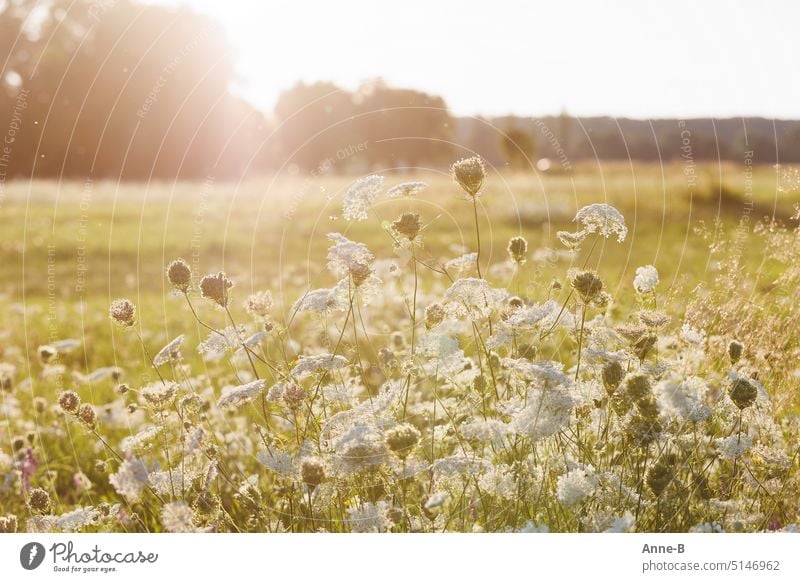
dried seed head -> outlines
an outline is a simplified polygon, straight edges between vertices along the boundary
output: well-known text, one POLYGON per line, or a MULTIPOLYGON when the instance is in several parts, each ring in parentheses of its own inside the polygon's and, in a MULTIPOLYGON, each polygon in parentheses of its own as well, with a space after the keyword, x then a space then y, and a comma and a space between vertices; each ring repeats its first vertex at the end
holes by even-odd
POLYGON ((624 376, 624 370, 621 364, 616 361, 610 361, 602 368, 602 380, 607 393, 611 395, 617 390, 624 376))
POLYGON ((657 439, 663 428, 658 418, 652 418, 646 417, 640 414, 634 414, 628 421, 624 429, 626 437, 634 444, 641 447, 646 447, 657 439))
POLYGON ((640 402, 652 396, 652 388, 648 377, 643 374, 630 374, 625 380, 625 392, 633 401, 640 402))
POLYGON ((483 161, 480 157, 476 156, 457 161, 451 167, 452 177, 468 195, 474 197, 478 195, 483 185, 485 177, 485 169, 483 161))
POLYGON ((419 441, 421 434, 412 424, 405 423, 389 429, 386 433, 386 441, 388 448, 402 459, 406 458, 413 448, 419 441))
POLYGON ((603 284, 596 274, 590 271, 572 271, 569 275, 571 286, 577 291, 584 303, 587 303, 597 296, 603 289, 603 284))
POLYGON ((165 410, 172 404, 177 394, 178 386, 175 382, 169 381, 164 382, 156 382, 148 384, 140 390, 140 395, 147 404, 155 410, 165 410))
POLYGON ((227 307, 229 299, 228 291, 233 285, 224 272, 219 272, 214 275, 205 275, 201 280, 200 284, 201 296, 210 300, 222 307, 227 307))
POLYGON ((427 329, 431 329, 439 325, 445 319, 446 313, 444 307, 439 303, 431 303, 425 310, 425 324, 427 329))
POLYGON ((89 428, 94 428, 96 421, 97 416, 95 411, 93 407, 87 403, 83 403, 79 408, 77 415, 80 420, 89 428))
POLYGON ((47 408, 47 400, 42 397, 35 397, 33 400, 34 410, 37 414, 41 414, 45 412, 47 408))
POLYGON ((291 410, 297 410, 303 403, 307 397, 307 393, 303 387, 295 383, 291 382, 286 384, 282 394, 282 398, 287 407, 291 410))
POLYGON ((64 391, 59 395, 58 402, 59 405, 64 412, 71 414, 76 414, 80 406, 81 402, 80 397, 73 391, 64 391))
POLYGON ((136 307, 130 300, 122 298, 113 301, 109 309, 109 313, 112 320, 123 326, 129 327, 135 325, 136 307))
POLYGON ((524 302, 519 296, 513 296, 508 299, 507 303, 510 309, 515 310, 524 307, 524 302))
POLYGON ((16 371, 16 366, 4 362, 0 362, 0 390, 7 392, 11 392, 14 386, 14 382, 16 371))
POLYGON ((675 468, 676 456, 669 454, 665 455, 648 470, 646 476, 646 483, 656 497, 660 497, 672 481, 675 475, 675 468))
POLYGON ((46 364, 54 358, 58 354, 57 350, 53 346, 47 345, 43 345, 38 348, 38 353, 40 360, 42 364, 46 364))
POLYGON ((370 263, 354 261, 349 267, 349 272, 352 278, 353 283, 356 287, 360 287, 365 282, 366 282, 374 271, 370 263))
POLYGON ((740 410, 747 408, 755 402, 758 394, 758 388, 748 379, 742 376, 738 376, 732 380, 732 384, 728 393, 731 399, 740 410))
POLYGON ((526 239, 520 236, 511 237, 507 247, 507 251, 512 261, 518 265, 522 265, 527 261, 526 256, 528 245, 526 239))
POLYGON ((732 364, 736 364, 740 359, 743 353, 743 344, 736 340, 732 340, 728 347, 728 353, 732 364))
POLYGON ((300 463, 300 471, 302 480, 312 490, 321 483, 323 482, 326 476, 325 464, 319 457, 304 457, 300 463))
POLYGON ((392 227, 397 234, 404 237, 410 241, 416 238, 422 228, 420 217, 417 213, 405 212, 396 220, 392 223, 392 227))
POLYGON ((126 384, 122 383, 117 386, 116 389, 117 394, 122 395, 123 395, 127 394, 130 390, 129 386, 126 384))
POLYGON ((41 513, 45 513, 49 511, 51 506, 50 495, 43 489, 39 488, 35 488, 31 490, 29 498, 29 505, 33 510, 41 513))
POLYGON ((170 263, 167 268, 167 274, 168 280, 173 287, 180 292, 185 293, 190 289, 192 275, 191 268, 183 259, 179 258, 170 263))
POLYGON ((20 451, 26 446, 25 439, 20 436, 16 436, 11 439, 11 447, 14 452, 20 451))

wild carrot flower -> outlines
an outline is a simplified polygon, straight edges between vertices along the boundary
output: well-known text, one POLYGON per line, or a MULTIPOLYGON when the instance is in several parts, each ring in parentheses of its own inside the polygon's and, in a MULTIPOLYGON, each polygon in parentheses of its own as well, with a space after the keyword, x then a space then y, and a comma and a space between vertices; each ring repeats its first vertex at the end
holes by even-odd
POLYGON ((368 211, 374 203, 383 188, 384 177, 376 175, 370 175, 357 180, 345 193, 343 204, 343 215, 346 220, 351 220, 362 221, 368 219, 368 211))
POLYGON ((300 472, 302 480, 312 490, 322 483, 326 476, 326 468, 324 462, 318 457, 311 456, 301 459, 300 464, 300 472))
POLYGON ((409 455, 413 448, 419 441, 421 434, 412 424, 405 423, 389 429, 386 433, 386 443, 389 449, 402 459, 404 459, 409 455))
POLYGON ((201 279, 200 284, 201 296, 212 301, 221 307, 227 307, 229 299, 228 290, 234 285, 224 272, 219 272, 215 275, 206 275, 201 279))
POLYGON ((160 411, 165 410, 171 406, 177 394, 178 386, 175 382, 169 381, 164 382, 153 382, 143 387, 140 391, 140 396, 145 403, 155 410, 160 411))
POLYGON ((50 495, 43 488, 35 488, 30 491, 28 503, 32 510, 42 513, 46 513, 50 511, 51 505, 50 495))
POLYGON ((259 291, 259 292, 249 295, 245 301, 244 305, 247 312, 253 317, 257 319, 266 319, 269 315, 270 311, 273 306, 273 298, 270 291, 259 291))
POLYGON ((161 512, 161 523, 166 531, 174 533, 189 533, 197 530, 193 523, 194 516, 192 511, 188 504, 184 501, 174 501, 163 505, 161 512))
POLYGON ((80 407, 77 413, 77 417, 89 428, 94 428, 95 426, 97 415, 94 408, 88 403, 83 403, 80 407))
POLYGON ((421 225, 420 216, 415 213, 407 212, 404 213, 392 223, 392 228, 398 236, 409 241, 414 241, 418 235, 421 229, 421 225))
POLYGON ((654 291, 659 281, 659 277, 658 272, 655 267, 651 265, 636 268, 636 274, 633 285, 636 291, 641 294, 645 294, 654 291))
POLYGON ((148 481, 148 471, 144 462, 138 459, 135 458, 123 461, 120 466, 118 472, 109 476, 109 481, 118 493, 131 502, 137 501, 141 493, 148 481))
POLYGON ((59 395, 58 402, 59 405, 64 412, 71 414, 76 414, 80 406, 81 402, 80 397, 73 391, 64 391, 59 395))
POLYGON ((221 396, 217 402, 217 406, 221 408, 236 408, 253 400, 263 392, 265 385, 264 380, 256 380, 246 384, 235 386, 228 386, 223 388, 221 396))
POLYGON ((561 503, 567 506, 573 506, 579 504, 596 490, 600 478, 596 475, 591 467, 587 468, 577 467, 560 476, 557 481, 556 496, 561 503))
POLYGON ((528 257, 526 257, 528 246, 527 240, 523 237, 519 236, 515 236, 510 239, 507 247, 507 251, 511 260, 518 265, 521 265, 525 263, 528 257))
POLYGON ((135 325, 136 307, 129 299, 116 299, 111 304, 109 310, 109 314, 112 320, 123 326, 129 327, 135 325))
POLYGON ((566 231, 558 231, 557 236, 560 242, 569 250, 573 252, 579 250, 580 246, 589 233, 585 229, 574 233, 566 231))
POLYGON ((579 295, 585 304, 597 297, 603 289, 603 283, 596 274, 590 271, 585 271, 573 270, 568 275, 571 285, 579 295))
POLYGON ((617 209, 610 205, 606 204, 591 204, 580 209, 576 215, 574 221, 581 223, 587 233, 596 233, 608 239, 611 235, 616 235, 619 243, 623 242, 627 235, 628 230, 625 224, 624 217, 617 209))
POLYGON ((191 268, 183 259, 179 258, 172 261, 167 268, 167 278, 171 285, 178 291, 184 294, 188 292, 191 282, 192 275, 191 268))
POLYGON ((446 314, 444 307, 439 303, 431 303, 425 310, 425 324, 427 329, 432 329, 444 321, 446 314))
POLYGON ((153 364, 158 367, 171 362, 175 362, 181 360, 181 348, 185 338, 184 334, 181 334, 167 344, 157 353, 153 359, 153 364))
POLYGON ((750 407, 755 401, 758 395, 758 388, 750 379, 742 375, 735 375, 731 380, 731 385, 728 392, 729 396, 736 406, 741 410, 750 407))
POLYGON ((404 182, 393 187, 388 190, 387 195, 388 198, 398 198, 403 197, 407 198, 415 196, 427 187, 426 182, 416 181, 411 181, 409 182, 404 182))
POLYGON ((484 164, 482 159, 477 156, 456 161, 451 167, 451 173, 454 180, 470 197, 475 197, 479 195, 486 175, 484 164))

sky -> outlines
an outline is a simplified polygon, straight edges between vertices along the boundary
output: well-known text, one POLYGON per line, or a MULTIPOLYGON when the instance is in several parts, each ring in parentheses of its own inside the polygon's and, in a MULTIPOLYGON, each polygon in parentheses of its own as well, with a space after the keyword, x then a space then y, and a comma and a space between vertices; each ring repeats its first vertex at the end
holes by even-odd
POLYGON ((402 2, 341 0, 150 0, 164 4, 183 4, 207 14, 225 27, 233 47, 239 80, 234 89, 263 110, 271 110, 280 92, 300 81, 331 81, 350 90, 369 78, 382 77, 391 85, 419 89, 442 96, 453 112, 462 115, 548 115, 564 111, 577 116, 606 115, 637 118, 762 116, 770 118, 800 118, 800 75, 795 67, 800 1, 786 0, 768 2, 688 0, 625 0, 606 2, 579 0, 526 1, 522 0, 406 0, 402 2))

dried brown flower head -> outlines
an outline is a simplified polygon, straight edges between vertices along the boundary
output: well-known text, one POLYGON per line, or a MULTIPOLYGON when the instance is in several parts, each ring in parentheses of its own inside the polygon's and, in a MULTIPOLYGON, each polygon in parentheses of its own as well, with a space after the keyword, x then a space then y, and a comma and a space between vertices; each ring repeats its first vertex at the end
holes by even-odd
POLYGON ((405 212, 397 219, 392 224, 393 230, 399 235, 404 237, 410 241, 414 240, 420 232, 422 226, 419 214, 409 212, 405 212))
POLYGON ((451 167, 451 171, 453 178, 469 196, 474 197, 478 195, 482 187, 486 175, 483 160, 477 156, 456 161, 451 167))
POLYGON ((179 258, 172 261, 167 268, 167 274, 168 280, 173 287, 180 292, 185 293, 190 289, 192 275, 191 268, 183 259, 179 258))
POLYGON ((227 307, 229 300, 229 296, 228 291, 233 285, 224 272, 219 272, 214 275, 210 274, 203 277, 200 283, 201 296, 210 300, 222 307, 227 307))
POLYGON ((59 405, 64 412, 71 414, 76 414, 80 406, 81 402, 80 397, 73 391, 64 391, 59 395, 58 402, 59 405))
POLYGON ((122 298, 121 299, 117 299, 112 302, 109 309, 109 314, 112 320, 123 326, 129 327, 135 325, 136 307, 130 300, 122 298))
POLYGON ((524 264, 527 260, 526 255, 528 247, 528 244, 526 239, 520 236, 515 236, 510 239, 507 247, 507 251, 512 261, 518 265, 524 264))

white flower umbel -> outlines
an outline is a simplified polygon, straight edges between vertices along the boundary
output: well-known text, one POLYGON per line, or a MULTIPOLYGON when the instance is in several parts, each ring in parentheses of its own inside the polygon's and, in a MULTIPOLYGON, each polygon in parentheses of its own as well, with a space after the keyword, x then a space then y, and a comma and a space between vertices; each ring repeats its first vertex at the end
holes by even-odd
POLYGON ((659 282, 659 277, 658 272, 653 265, 648 265, 637 268, 633 284, 635 289, 639 293, 644 294, 649 293, 654 291, 659 282))
POLYGON ((217 406, 221 408, 237 408, 253 400, 262 393, 265 387, 264 380, 256 380, 246 384, 235 386, 227 386, 223 388, 221 396, 217 402, 217 406))
POLYGON ((628 230, 625 224, 624 217, 617 209, 610 205, 601 203, 596 203, 580 208, 573 221, 581 223, 587 233, 596 233, 605 238, 615 235, 620 243, 624 241, 627 235, 628 230))
POLYGON ((362 221, 368 219, 368 211, 374 203, 383 188, 384 179, 382 176, 370 175, 357 180, 345 193, 343 205, 343 215, 346 220, 351 220, 362 221))

